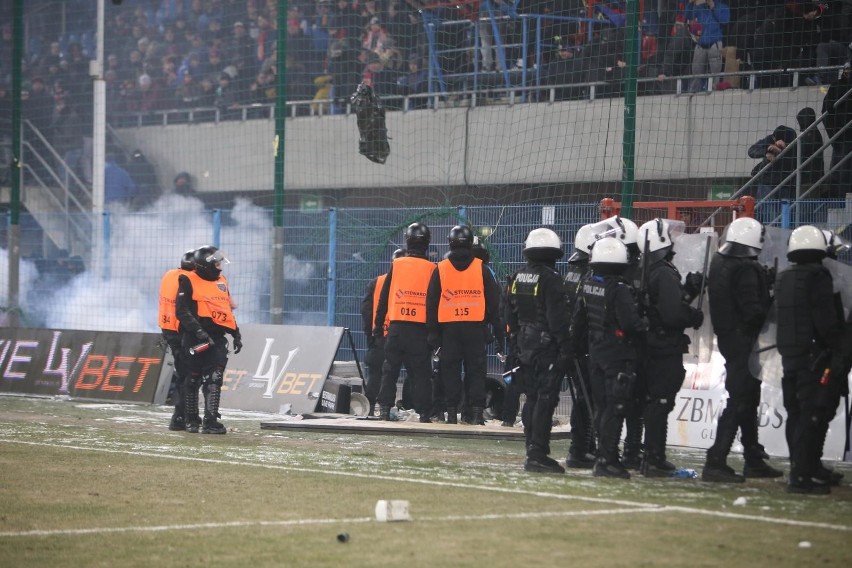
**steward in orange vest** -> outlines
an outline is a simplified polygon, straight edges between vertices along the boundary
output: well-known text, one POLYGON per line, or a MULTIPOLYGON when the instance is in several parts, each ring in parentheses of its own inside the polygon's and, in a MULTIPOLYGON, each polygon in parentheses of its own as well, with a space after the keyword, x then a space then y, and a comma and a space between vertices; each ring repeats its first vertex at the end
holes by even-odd
POLYGON ((196 271, 187 275, 180 275, 176 311, 179 320, 182 346, 188 362, 188 375, 186 379, 186 431, 198 432, 199 425, 198 406, 198 389, 204 384, 205 400, 201 433, 226 434, 226 428, 217 421, 224 372, 228 358, 228 344, 224 334, 230 334, 233 339, 234 353, 239 353, 242 347, 241 335, 232 311, 233 306, 227 281, 221 273, 221 264, 229 262, 215 246, 204 246, 195 251, 194 260, 196 271))
POLYGON ((505 327, 501 320, 500 307, 501 289, 487 265, 474 256, 472 249, 474 237, 469 227, 460 224, 449 231, 449 256, 440 262, 430 281, 427 293, 427 317, 428 341, 432 350, 440 348, 440 376, 447 407, 447 422, 455 425, 462 392, 462 367, 472 410, 472 423, 484 424, 483 414, 486 396, 485 384, 487 371, 487 344, 496 336, 498 352, 502 352, 505 336, 505 327), (493 332, 488 329, 489 323, 493 332))
MULTIPOLYGON (((384 344, 389 322, 386 317, 383 328, 384 332, 381 337, 373 336, 373 329, 380 296, 387 274, 385 273, 372 280, 368 285, 361 303, 361 311, 364 333, 367 338, 368 348, 365 358, 365 362, 367 366, 367 378, 364 393, 369 402, 369 415, 372 415, 381 385, 382 367, 385 359, 384 350, 384 344)), ((393 260, 402 257, 406 252, 402 249, 396 249, 393 254, 393 260)), ((403 391, 403 400, 406 401, 406 389, 410 390, 411 381, 406 381, 403 391)), ((409 402, 411 397, 408 392, 409 402)))
POLYGON ((407 256, 394 260, 382 286, 373 324, 373 338, 383 337, 385 319, 389 321, 384 347, 385 357, 382 373, 382 382, 379 394, 380 418, 386 420, 390 419, 390 409, 396 400, 398 378, 403 364, 414 385, 414 409, 420 416, 420 422, 430 422, 432 395, 430 354, 426 339, 426 292, 435 264, 426 259, 431 236, 428 226, 421 223, 412 223, 406 230, 407 256))
POLYGON ((176 302, 180 274, 190 274, 194 269, 193 256, 195 250, 189 250, 184 253, 181 259, 180 268, 167 271, 161 279, 159 294, 158 322, 163 337, 172 353, 174 361, 174 370, 172 376, 170 390, 170 398, 174 403, 175 409, 169 424, 169 430, 182 432, 185 428, 184 409, 184 378, 186 374, 185 359, 182 354, 179 330, 179 321, 176 315, 176 302))

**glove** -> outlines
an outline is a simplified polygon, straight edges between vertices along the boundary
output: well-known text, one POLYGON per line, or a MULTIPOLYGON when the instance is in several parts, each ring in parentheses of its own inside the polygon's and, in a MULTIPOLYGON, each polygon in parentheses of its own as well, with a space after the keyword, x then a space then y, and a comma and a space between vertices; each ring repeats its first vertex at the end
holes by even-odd
POLYGON ((693 310, 691 321, 691 326, 694 330, 700 328, 703 323, 704 319, 704 314, 701 310, 693 310))
POLYGON ((704 280, 704 276, 698 272, 689 272, 685 279, 684 288, 685 292, 692 298, 697 297, 700 293, 704 280))
POLYGON ((196 338, 201 342, 206 342, 212 344, 214 343, 210 336, 203 329, 199 329, 196 333, 196 338))
POLYGON ((437 349, 441 347, 441 338, 440 333, 436 332, 429 332, 427 338, 427 343, 430 348, 433 352, 437 349))
POLYGON ((233 338, 234 355, 235 354, 239 354, 243 346, 241 339, 241 336, 237 336, 233 338))

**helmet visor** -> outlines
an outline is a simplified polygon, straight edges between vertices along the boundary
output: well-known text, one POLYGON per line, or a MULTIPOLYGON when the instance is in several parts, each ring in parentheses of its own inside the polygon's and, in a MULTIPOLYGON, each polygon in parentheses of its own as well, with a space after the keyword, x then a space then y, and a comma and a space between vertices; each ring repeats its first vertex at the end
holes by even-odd
POLYGON ((205 262, 211 265, 218 264, 229 264, 230 262, 223 252, 221 250, 217 250, 204 258, 205 262))

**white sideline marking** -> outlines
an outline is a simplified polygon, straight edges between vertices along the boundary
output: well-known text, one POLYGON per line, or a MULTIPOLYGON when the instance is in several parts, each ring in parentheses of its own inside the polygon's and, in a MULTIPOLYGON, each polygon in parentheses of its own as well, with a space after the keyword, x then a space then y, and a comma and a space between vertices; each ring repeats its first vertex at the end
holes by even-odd
MULTIPOLYGON (((555 513, 530 513, 529 516, 614 514, 638 512, 677 512, 741 520, 755 521, 801 527, 826 529, 852 532, 852 526, 734 513, 679 506, 664 506, 656 504, 613 499, 556 494, 548 492, 465 484, 441 481, 346 472, 228 460, 169 455, 156 453, 81 446, 67 445, 17 440, 0 439, 0 442, 65 449, 96 451, 100 452, 224 465, 257 467, 276 470, 381 480, 502 493, 534 496, 555 499, 625 506, 631 508, 622 510, 613 510, 555 513)), ((514 518, 510 513, 504 516, 450 517, 423 518, 419 520, 455 520, 500 518, 498 519, 514 518)), ((281 524, 316 523, 314 524, 346 521, 329 519, 310 521, 282 521, 281 524)), ((216 527, 221 525, 215 524, 207 525, 187 525, 187 528, 198 527, 216 527)), ((23 535, 27 533, 0 533, 0 536, 12 536, 23 535)), ((115 530, 150 530, 143 527, 115 530)), ((246 522, 246 526, 259 524, 261 522, 246 522)), ((231 526, 228 522, 220 526, 231 526)), ((155 530, 167 530, 165 527, 155 530)), ((98 529, 80 529, 85 531, 98 529)))
MULTIPOLYGON (((81 529, 34 530, 15 532, 0 532, 0 537, 60 536, 142 532, 163 532, 179 530, 193 530, 227 528, 324 525, 348 523, 367 523, 375 520, 371 517, 359 517, 357 518, 323 519, 305 519, 274 521, 243 521, 172 525, 116 527, 100 527, 81 529)), ((524 519, 582 516, 587 516, 663 512, 664 508, 653 509, 647 508, 636 508, 626 509, 617 509, 592 511, 544 512, 458 516, 414 518, 414 520, 429 522, 524 519)))

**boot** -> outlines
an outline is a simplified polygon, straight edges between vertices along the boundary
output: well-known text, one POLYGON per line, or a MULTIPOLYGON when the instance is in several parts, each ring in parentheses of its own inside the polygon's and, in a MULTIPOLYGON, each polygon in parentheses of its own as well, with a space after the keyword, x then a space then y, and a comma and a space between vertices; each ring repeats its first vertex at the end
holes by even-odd
POLYGON ((623 479, 630 479, 630 474, 620 461, 616 461, 609 463, 603 458, 598 458, 593 468, 593 476, 598 477, 609 477, 623 479))
POLYGON ((221 386, 215 384, 209 384, 205 396, 205 412, 202 424, 201 434, 225 434, 227 431, 226 427, 217 420, 221 416, 218 412, 220 401, 221 386))
POLYGON ((472 409, 472 425, 485 425, 483 414, 483 410, 484 411, 483 407, 474 406, 472 409))
POLYGON ((381 405, 380 407, 379 416, 379 420, 386 421, 390 421, 390 408, 389 406, 381 405))
POLYGON ((574 469, 590 469, 594 467, 596 461, 593 455, 585 454, 576 454, 569 451, 566 461, 566 467, 574 469))
POLYGON ((446 424, 457 424, 458 422, 457 407, 447 406, 447 415, 446 424))
POLYGON ((199 396, 197 383, 187 381, 185 385, 184 412, 184 421, 186 432, 193 433, 198 433, 201 420, 198 411, 199 396))
POLYGON ((764 447, 758 444, 745 449, 744 453, 745 463, 743 471, 743 476, 747 478, 775 478, 783 476, 783 472, 771 466, 764 461, 766 454, 764 447))
POLYGON ((543 473, 552 473, 561 474, 565 473, 565 469, 557 462, 544 453, 542 449, 534 446, 527 447, 527 456, 524 467, 525 471, 543 473))
POLYGON ((176 411, 172 416, 168 428, 171 431, 184 431, 186 428, 186 422, 185 418, 183 414, 178 414, 176 411))
POLYGON ((735 472, 732 468, 728 466, 724 457, 721 458, 714 456, 708 451, 707 459, 702 471, 702 480, 708 482, 735 483, 743 483, 746 479, 735 472))

